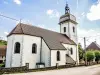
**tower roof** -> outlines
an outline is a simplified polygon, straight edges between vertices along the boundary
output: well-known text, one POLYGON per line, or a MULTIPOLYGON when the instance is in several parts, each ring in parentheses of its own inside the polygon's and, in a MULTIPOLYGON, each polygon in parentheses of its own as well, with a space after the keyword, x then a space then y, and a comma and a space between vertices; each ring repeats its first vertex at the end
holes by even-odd
POLYGON ((65 10, 65 14, 70 13, 70 9, 67 2, 66 3, 65 10))
POLYGON ((59 20, 59 24, 66 22, 71 22, 75 24, 79 24, 76 22, 76 17, 74 15, 70 14, 70 9, 68 5, 68 3, 66 3, 65 10, 65 14, 61 16, 59 20))

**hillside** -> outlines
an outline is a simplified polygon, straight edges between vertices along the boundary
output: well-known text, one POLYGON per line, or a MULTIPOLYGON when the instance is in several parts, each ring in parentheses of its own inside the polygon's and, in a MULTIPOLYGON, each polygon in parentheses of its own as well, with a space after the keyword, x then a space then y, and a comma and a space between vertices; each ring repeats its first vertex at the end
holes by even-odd
POLYGON ((3 40, 0 40, 0 45, 7 45, 7 41, 3 40))

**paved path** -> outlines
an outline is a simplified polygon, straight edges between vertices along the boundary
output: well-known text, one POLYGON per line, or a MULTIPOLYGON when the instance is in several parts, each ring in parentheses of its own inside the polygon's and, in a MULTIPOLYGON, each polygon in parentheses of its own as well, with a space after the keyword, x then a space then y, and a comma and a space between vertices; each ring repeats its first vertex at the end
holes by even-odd
POLYGON ((83 67, 67 68, 67 69, 53 70, 48 71, 34 72, 26 73, 12 74, 8 74, 11 75, 96 75, 96 73, 100 72, 100 65, 94 65, 96 66, 83 67))

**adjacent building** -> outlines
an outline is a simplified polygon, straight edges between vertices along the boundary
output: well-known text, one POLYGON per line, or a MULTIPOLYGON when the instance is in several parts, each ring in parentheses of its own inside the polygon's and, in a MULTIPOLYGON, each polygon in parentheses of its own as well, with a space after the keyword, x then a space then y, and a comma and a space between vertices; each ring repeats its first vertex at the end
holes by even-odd
POLYGON ((5 62, 6 52, 6 45, 1 45, 0 48, 0 63, 4 63, 5 62))
POLYGON ((100 46, 95 42, 97 41, 93 42, 85 49, 88 50, 100 50, 100 46))

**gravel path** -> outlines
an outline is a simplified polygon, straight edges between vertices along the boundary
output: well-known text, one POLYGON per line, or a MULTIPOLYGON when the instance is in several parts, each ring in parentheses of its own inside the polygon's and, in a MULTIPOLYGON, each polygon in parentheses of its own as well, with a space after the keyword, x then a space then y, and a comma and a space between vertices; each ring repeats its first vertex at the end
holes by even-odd
MULTIPOLYGON (((38 72, 22 73, 16 74, 8 74, 11 75, 96 75, 99 71, 100 73, 100 65, 94 65, 96 66, 83 67, 78 67, 65 69, 55 70, 46 71, 38 72)), ((6 75, 6 74, 5 73, 5 75, 6 75)))

